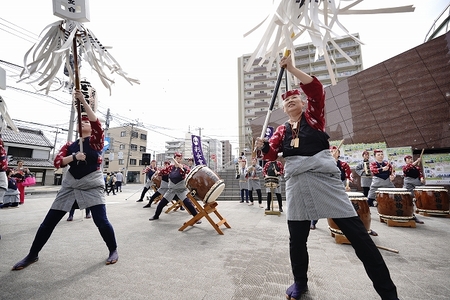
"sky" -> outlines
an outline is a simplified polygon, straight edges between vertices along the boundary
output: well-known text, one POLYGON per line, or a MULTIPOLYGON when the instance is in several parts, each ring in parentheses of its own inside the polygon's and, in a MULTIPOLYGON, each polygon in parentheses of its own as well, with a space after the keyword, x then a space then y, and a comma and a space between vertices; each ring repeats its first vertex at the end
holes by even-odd
MULTIPOLYGON (((129 76, 140 80, 141 85, 131 85, 118 75, 111 75, 115 80, 111 96, 86 63, 82 64, 80 75, 90 81, 97 91, 99 104, 98 112, 104 114, 109 109, 113 118, 110 127, 121 126, 125 123, 141 123, 149 132, 149 151, 164 152, 164 141, 184 138, 186 132, 201 133, 202 137, 230 141, 234 147, 238 147, 238 86, 237 57, 253 52, 261 39, 265 26, 246 37, 243 36, 273 11, 272 0, 231 0, 222 2, 202 0, 144 1, 130 0, 125 2, 99 1, 90 1, 90 22, 84 23, 85 27, 92 31, 103 45, 113 47, 107 51, 120 63, 122 68, 129 76)), ((426 35, 436 18, 449 5, 449 0, 417 1, 398 0, 394 1, 380 0, 374 1, 364 0, 353 9, 370 9, 409 5, 414 5, 415 11, 411 13, 356 15, 339 16, 340 21, 350 33, 359 33, 362 43, 363 68, 368 68, 423 43, 426 35)), ((40 1, 23 0, 2 2, 0 13, 0 60, 23 66, 23 57, 46 26, 61 19, 53 15, 52 0, 40 1)), ((0 90, 7 104, 12 119, 67 128, 70 114, 70 107, 52 99, 30 96, 12 89, 0 90)), ((309 37, 305 35, 296 40, 295 44, 310 43, 309 37)), ((55 134, 48 130, 46 134, 52 142, 55 134)), ((59 97, 70 100, 70 96, 60 92, 59 97)), ((64 142, 64 135, 59 135, 58 143, 64 142)), ((342 1, 347 4, 355 1, 342 1)))

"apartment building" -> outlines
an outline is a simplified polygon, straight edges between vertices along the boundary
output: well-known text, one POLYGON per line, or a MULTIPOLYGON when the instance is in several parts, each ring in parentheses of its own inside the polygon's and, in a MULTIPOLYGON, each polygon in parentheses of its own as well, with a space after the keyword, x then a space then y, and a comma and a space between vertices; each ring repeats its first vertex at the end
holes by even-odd
POLYGON ((121 172, 123 173, 127 183, 144 183, 145 177, 141 173, 144 167, 142 160, 144 153, 147 153, 147 138, 148 134, 146 130, 141 129, 134 124, 127 124, 121 127, 109 128, 105 133, 106 138, 109 139, 109 147, 105 152, 104 156, 103 171, 106 172, 121 172))

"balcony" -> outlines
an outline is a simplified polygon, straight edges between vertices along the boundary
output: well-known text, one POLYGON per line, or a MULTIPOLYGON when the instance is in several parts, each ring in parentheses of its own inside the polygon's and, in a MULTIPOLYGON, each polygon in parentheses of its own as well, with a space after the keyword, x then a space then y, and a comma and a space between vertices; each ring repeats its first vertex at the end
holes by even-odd
POLYGON ((255 98, 268 97, 268 94, 266 93, 256 93, 252 96, 255 98))
POLYGON ((267 75, 261 75, 257 76, 254 76, 253 80, 264 80, 268 78, 267 75))

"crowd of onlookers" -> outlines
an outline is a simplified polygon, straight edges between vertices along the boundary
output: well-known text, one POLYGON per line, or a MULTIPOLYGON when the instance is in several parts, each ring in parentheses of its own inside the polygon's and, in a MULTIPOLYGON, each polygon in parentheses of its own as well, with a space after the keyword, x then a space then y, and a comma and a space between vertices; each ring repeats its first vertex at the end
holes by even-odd
POLYGON ((122 173, 123 172, 108 172, 110 173, 106 173, 104 177, 105 181, 105 191, 109 197, 110 192, 112 192, 115 196, 119 191, 122 192, 122 185, 124 177, 122 173))

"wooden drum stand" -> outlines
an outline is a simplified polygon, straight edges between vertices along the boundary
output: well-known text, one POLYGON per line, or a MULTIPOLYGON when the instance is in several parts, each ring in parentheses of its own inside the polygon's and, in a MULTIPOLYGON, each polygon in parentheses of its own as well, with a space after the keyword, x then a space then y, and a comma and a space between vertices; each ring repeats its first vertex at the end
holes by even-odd
POLYGON ((208 221, 218 233, 218 234, 222 235, 224 234, 220 227, 221 225, 225 225, 228 228, 232 228, 227 222, 220 214, 217 210, 218 203, 216 202, 207 203, 203 206, 189 193, 187 196, 194 205, 198 212, 198 214, 185 223, 179 229, 179 231, 183 231, 185 229, 189 226, 192 226, 198 221, 202 218, 205 217, 208 221), (219 222, 215 223, 209 214, 214 213, 219 220, 219 222))

